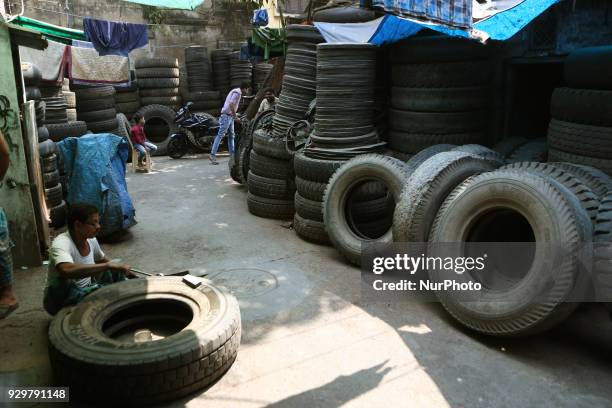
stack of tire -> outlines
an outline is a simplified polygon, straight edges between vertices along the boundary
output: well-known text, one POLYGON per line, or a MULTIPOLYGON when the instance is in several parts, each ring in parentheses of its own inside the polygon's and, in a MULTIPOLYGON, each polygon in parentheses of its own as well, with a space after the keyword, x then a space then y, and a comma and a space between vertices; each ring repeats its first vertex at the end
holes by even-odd
POLYGON ((251 62, 248 60, 240 60, 240 51, 236 51, 231 53, 230 60, 230 85, 231 89, 239 87, 243 82, 248 82, 250 85, 252 82, 252 70, 253 68, 251 62))
POLYGON ((56 124, 64 124, 68 122, 67 104, 63 94, 63 90, 61 86, 48 86, 39 88, 41 89, 42 98, 45 103, 45 125, 56 124))
POLYGON ((245 126, 245 123, 241 127, 241 131, 238 135, 235 145, 235 154, 230 159, 228 163, 230 174, 233 180, 241 184, 247 185, 250 162, 250 157, 253 144, 253 134, 260 129, 270 132, 272 127, 272 123, 275 112, 274 110, 269 110, 260 113, 245 126))
POLYGON ((555 89, 551 102, 552 119, 548 130, 549 161, 566 161, 598 168, 612 176, 612 76, 612 46, 581 48, 571 53, 564 63, 564 78, 566 87, 555 89))
POLYGON ((267 77, 272 70, 274 66, 272 64, 264 63, 260 63, 255 65, 253 70, 254 76, 254 92, 259 91, 263 85, 267 77))
POLYGON ((115 90, 113 86, 102 86, 98 87, 89 87, 76 89, 77 114, 78 120, 86 123, 87 129, 93 133, 116 133, 118 127, 118 123, 116 117, 117 114, 115 106, 115 90))
POLYGON ((124 114, 130 121, 136 111, 137 112, 140 107, 140 98, 138 90, 138 84, 136 81, 132 81, 129 86, 115 87, 115 104, 117 112, 124 114))
POLYGON ((76 97, 75 93, 70 90, 69 84, 69 80, 65 78, 62 88, 62 93, 67 106, 66 110, 68 122, 72 122, 77 121, 76 101, 76 97))
POLYGON ((406 158, 429 146, 442 143, 449 143, 458 145, 484 142, 488 128, 487 109, 491 87, 493 68, 490 58, 491 53, 488 47, 473 41, 457 38, 436 35, 434 36, 417 36, 395 44, 390 51, 392 66, 392 79, 391 108, 388 113, 389 128, 388 139, 389 148, 400 153, 401 157, 406 158))
POLYGON ((207 48, 202 46, 191 46, 184 49, 188 83, 187 85, 189 92, 204 92, 213 90, 212 75, 209 61, 207 48))
POLYGON ((145 106, 154 104, 166 106, 175 109, 180 108, 181 100, 179 87, 180 83, 180 77, 178 61, 176 58, 140 58, 135 63, 141 106, 145 106))
POLYGON ((232 51, 229 49, 220 49, 211 51, 211 56, 212 62, 214 83, 215 89, 220 92, 222 98, 229 93, 231 87, 231 68, 230 59, 232 51))
MULTIPOLYGON (((309 241, 328 244, 329 240, 323 220, 323 193, 334 171, 351 157, 368 152, 373 147, 374 151, 380 148, 379 142, 374 120, 374 98, 376 71, 376 47, 368 44, 318 44, 317 49, 316 96, 317 102, 314 131, 310 136, 315 147, 308 147, 294 156, 297 191, 295 198, 296 215, 294 221, 294 229, 299 236, 309 241), (321 154, 317 149, 324 149, 326 154, 321 154)), ((389 225, 392 214, 392 201, 383 185, 375 183, 365 183, 351 200, 353 218, 357 229, 367 236, 375 236, 380 233, 386 219, 389 225)))
POLYGON ((294 215, 294 195, 296 190, 292 156, 286 151, 284 139, 274 137, 270 131, 265 129, 257 129, 252 136, 252 148, 249 159, 248 190, 247 202, 249 211, 254 215, 265 218, 278 219, 291 219, 294 215))
POLYGON ((29 100, 35 101, 36 120, 38 129, 38 141, 41 142, 47 140, 49 136, 48 131, 44 124, 45 116, 45 103, 42 99, 41 92, 39 88, 40 81, 42 77, 42 73, 36 65, 29 63, 22 63, 22 74, 25 85, 26 100, 31 101, 29 100))
POLYGON ((304 25, 289 25, 287 29, 288 49, 285 62, 285 73, 283 79, 282 88, 276 108, 277 113, 274 118, 274 136, 280 138, 285 137, 289 128, 297 121, 303 119, 311 102, 316 96, 316 80, 317 44, 325 41, 315 27, 304 25))

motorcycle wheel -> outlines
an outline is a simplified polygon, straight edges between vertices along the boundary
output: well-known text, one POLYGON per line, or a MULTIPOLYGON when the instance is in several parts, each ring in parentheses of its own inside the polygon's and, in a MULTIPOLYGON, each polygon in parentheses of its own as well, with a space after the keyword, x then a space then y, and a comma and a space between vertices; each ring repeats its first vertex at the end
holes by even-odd
POLYGON ((183 157, 187 152, 187 146, 185 141, 176 139, 171 139, 168 144, 167 151, 169 156, 174 159, 179 159, 183 157))

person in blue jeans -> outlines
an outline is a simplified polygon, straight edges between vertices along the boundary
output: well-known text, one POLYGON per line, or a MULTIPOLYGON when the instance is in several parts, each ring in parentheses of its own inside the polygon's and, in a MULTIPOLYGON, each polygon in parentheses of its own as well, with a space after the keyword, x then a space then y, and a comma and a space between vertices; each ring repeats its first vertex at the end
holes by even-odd
MULTIPOLYGON (((12 282, 13 284, 13 270, 11 251, 12 243, 10 239, 8 227, 8 221, 4 211, 0 206, 0 319, 4 319, 19 307, 18 301, 13 291, 12 282)), ((9 153, 8 146, 1 131, 0 132, 0 181, 3 179, 7 172, 9 165, 9 153)))
POLYGON ((248 93, 251 85, 247 82, 242 82, 239 88, 232 89, 228 94, 224 103, 219 121, 219 129, 214 141, 209 157, 212 165, 217 165, 218 163, 216 156, 220 142, 227 133, 228 136, 228 147, 230 155, 234 155, 234 138, 235 134, 234 129, 234 121, 240 123, 240 119, 237 116, 237 112, 242 95, 248 93))

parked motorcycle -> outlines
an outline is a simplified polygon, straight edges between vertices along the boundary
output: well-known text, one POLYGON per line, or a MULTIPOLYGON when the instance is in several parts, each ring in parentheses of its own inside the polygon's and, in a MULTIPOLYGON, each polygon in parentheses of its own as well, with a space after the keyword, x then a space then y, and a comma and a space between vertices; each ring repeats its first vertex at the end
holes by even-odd
POLYGON ((193 103, 189 102, 176 112, 175 121, 179 128, 179 132, 171 135, 168 147, 168 155, 177 160, 190 151, 210 151, 219 127, 218 121, 214 116, 205 113, 201 114, 195 114, 190 111, 193 103))

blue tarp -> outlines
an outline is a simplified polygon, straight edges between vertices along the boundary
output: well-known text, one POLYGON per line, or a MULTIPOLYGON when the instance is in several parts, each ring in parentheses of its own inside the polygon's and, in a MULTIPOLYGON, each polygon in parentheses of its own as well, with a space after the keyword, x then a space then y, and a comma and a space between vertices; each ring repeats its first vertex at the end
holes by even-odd
POLYGON ((192 10, 204 2, 204 0, 122 0, 127 2, 159 7, 178 9, 192 10))
POLYGON ((468 28, 472 26, 472 0, 377 0, 373 0, 372 5, 377 8, 381 8, 388 12, 401 16, 407 16, 415 18, 459 28, 468 28))
POLYGON ((343 24, 337 23, 314 23, 327 42, 350 42, 361 43, 368 42, 375 45, 380 45, 393 43, 412 36, 424 28, 428 28, 448 35, 483 40, 492 39, 490 40, 504 41, 511 38, 519 32, 528 24, 552 6, 562 0, 526 0, 510 9, 498 13, 473 25, 472 29, 466 30, 456 29, 446 26, 435 24, 428 24, 395 16, 389 14, 372 22, 343 24))
POLYGON ((112 134, 95 134, 77 138, 69 137, 56 144, 64 158, 64 165, 68 178, 69 192, 67 198, 68 204, 79 203, 87 203, 95 206, 99 209, 102 228, 101 235, 127 229, 135 224, 134 216, 135 212, 133 205, 128 193, 125 178, 126 171, 125 164, 127 160, 129 148, 127 141, 120 137, 112 134))

